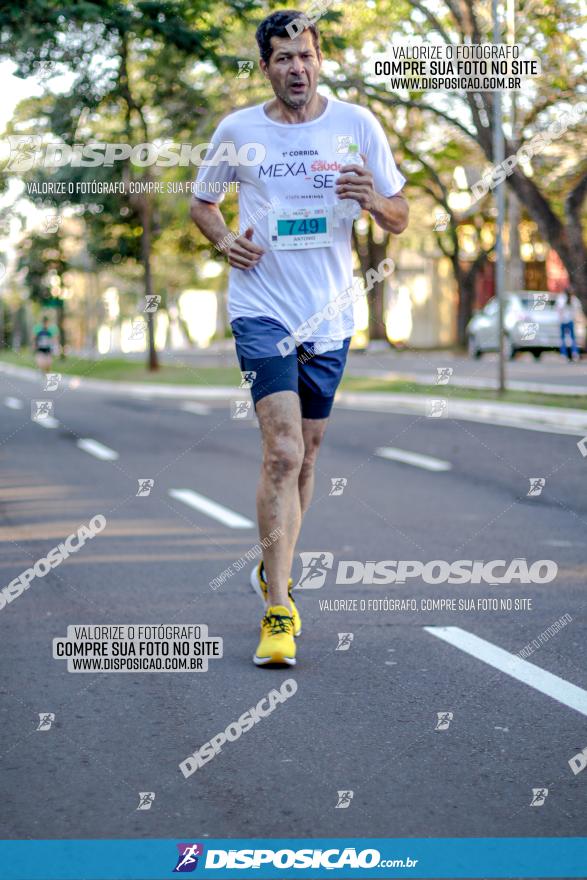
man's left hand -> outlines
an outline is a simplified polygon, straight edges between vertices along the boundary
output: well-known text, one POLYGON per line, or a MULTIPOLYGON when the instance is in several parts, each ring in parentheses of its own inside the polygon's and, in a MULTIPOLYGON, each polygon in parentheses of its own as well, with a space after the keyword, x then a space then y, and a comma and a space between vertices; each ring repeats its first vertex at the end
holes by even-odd
MULTIPOLYGON (((343 199, 353 199, 359 203, 362 209, 373 212, 377 204, 379 197, 374 188, 372 172, 366 167, 351 164, 341 167, 341 175, 337 178, 335 191, 338 198, 343 199)), ((361 153, 364 162, 366 157, 361 153)))

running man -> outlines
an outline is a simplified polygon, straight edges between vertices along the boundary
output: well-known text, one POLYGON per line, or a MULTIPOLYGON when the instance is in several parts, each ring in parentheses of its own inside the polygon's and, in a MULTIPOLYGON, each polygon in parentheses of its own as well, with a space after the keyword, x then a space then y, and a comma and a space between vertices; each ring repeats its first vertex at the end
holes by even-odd
POLYGON ((49 320, 47 316, 43 316, 41 326, 34 327, 35 355, 36 364, 41 372, 46 373, 50 371, 52 362, 54 329, 49 324, 49 320))
POLYGON ((206 158, 237 155, 241 162, 226 160, 200 166, 190 213, 202 233, 225 254, 230 265, 229 316, 241 369, 255 375, 250 389, 261 431, 263 457, 257 495, 259 536, 280 535, 264 549, 264 557, 252 574, 252 584, 265 603, 260 641, 253 659, 256 665, 296 663, 295 637, 301 632, 301 619, 292 597, 290 573, 302 519, 312 497, 315 463, 345 363, 353 327, 352 298, 346 307, 324 309, 353 284, 351 237, 353 219, 334 210, 341 200, 355 200, 383 229, 399 235, 408 225, 408 205, 401 191, 406 179, 398 171, 382 127, 368 109, 317 93, 322 56, 317 28, 294 9, 274 12, 262 21, 256 33, 260 54, 259 67, 275 93, 271 101, 234 112, 222 120, 215 132, 206 158), (229 183, 239 182, 239 237, 230 233, 218 206, 229 183), (356 144, 365 164, 340 164, 337 160, 352 146, 356 144))

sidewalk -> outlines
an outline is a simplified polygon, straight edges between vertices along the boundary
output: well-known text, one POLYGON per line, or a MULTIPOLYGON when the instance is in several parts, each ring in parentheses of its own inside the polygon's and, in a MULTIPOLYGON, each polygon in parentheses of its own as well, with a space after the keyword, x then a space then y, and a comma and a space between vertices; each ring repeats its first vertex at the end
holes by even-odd
MULTIPOLYGON (((587 396, 587 384, 583 386, 558 384, 539 382, 531 382, 523 380, 508 379, 507 388, 512 391, 518 391, 547 394, 571 396, 587 396)), ((349 367, 346 374, 360 377, 375 378, 390 381, 408 381, 415 384, 430 385, 432 380, 429 375, 397 371, 349 367)), ((471 376, 462 378, 452 375, 450 381, 451 385, 461 387, 497 390, 498 385, 497 379, 471 376)))
MULTIPOLYGON (((447 405, 442 417, 584 437, 587 433, 587 411, 560 407, 528 405, 481 400, 452 399, 446 395, 447 405)), ((250 391, 230 386, 196 386, 134 383, 121 381, 110 381, 68 376, 63 376, 63 387, 73 391, 101 392, 146 398, 159 398, 205 400, 227 400, 248 399, 250 391)), ((336 399, 337 405, 347 409, 405 414, 431 418, 427 414, 431 397, 421 394, 338 391, 336 399)), ((40 385, 40 374, 33 369, 0 362, 0 373, 40 385)), ((439 386, 435 398, 442 399, 444 386, 439 386)))

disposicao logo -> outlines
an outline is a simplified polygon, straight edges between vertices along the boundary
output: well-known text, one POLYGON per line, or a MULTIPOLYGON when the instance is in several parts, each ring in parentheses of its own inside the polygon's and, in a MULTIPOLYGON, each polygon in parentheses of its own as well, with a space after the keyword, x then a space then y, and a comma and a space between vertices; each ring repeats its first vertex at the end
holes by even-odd
POLYGON ((177 846, 179 853, 177 863, 173 871, 178 873, 189 872, 193 872, 197 866, 199 857, 203 855, 204 849, 202 844, 198 843, 179 843, 177 846))

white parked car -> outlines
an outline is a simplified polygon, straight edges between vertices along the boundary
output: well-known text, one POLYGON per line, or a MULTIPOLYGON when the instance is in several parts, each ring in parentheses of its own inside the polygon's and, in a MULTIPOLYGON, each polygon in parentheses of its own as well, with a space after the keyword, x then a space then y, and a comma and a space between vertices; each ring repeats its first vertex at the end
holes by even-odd
MULTIPOLYGON (((541 291, 520 291, 505 294, 504 313, 505 346, 506 356, 512 360, 519 351, 530 351, 537 360, 544 351, 559 350, 561 341, 559 314, 557 308, 558 294, 541 291)), ((495 296, 478 312, 472 318, 467 326, 468 350, 471 357, 479 358, 485 352, 499 350, 499 305, 495 296)), ((586 322, 585 315, 578 300, 576 300, 575 321, 575 332, 577 344, 581 351, 586 351, 586 322)))

